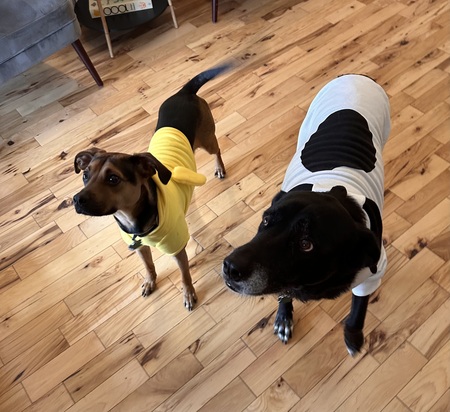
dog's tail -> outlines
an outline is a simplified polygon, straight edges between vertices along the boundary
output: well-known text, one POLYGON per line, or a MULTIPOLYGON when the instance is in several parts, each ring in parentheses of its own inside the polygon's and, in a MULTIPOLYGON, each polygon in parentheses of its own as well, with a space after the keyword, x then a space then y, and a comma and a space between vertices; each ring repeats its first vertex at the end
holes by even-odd
POLYGON ((205 71, 199 74, 193 78, 187 83, 183 86, 179 93, 188 94, 196 94, 201 87, 206 83, 214 78, 220 74, 231 69, 234 65, 230 62, 228 62, 205 71))

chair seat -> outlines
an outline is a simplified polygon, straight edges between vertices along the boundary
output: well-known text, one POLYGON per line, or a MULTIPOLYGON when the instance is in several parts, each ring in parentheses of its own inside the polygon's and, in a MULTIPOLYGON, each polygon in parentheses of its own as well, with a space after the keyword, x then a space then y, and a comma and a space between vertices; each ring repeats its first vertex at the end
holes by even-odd
POLYGON ((58 49, 66 46, 76 40, 80 35, 80 29, 78 24, 74 24, 76 17, 73 8, 72 0, 1 0, 0 5, 0 64, 4 63, 22 53, 28 49, 38 46, 44 45, 45 48, 40 47, 41 56, 46 54, 49 55, 58 49), (52 36, 56 33, 61 30, 65 32, 65 36, 52 36), (52 40, 48 44, 41 42, 45 39, 51 37, 52 40), (51 44, 55 42, 60 44, 51 44))

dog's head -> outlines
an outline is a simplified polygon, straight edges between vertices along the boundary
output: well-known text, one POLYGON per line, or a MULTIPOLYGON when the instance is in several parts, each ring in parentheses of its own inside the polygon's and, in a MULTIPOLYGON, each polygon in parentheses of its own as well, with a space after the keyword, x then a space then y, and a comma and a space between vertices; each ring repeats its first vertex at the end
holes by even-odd
MULTIPOLYGON (((119 211, 132 214, 139 201, 143 199, 149 199, 155 191, 152 191, 150 186, 155 184, 151 178, 156 172, 162 184, 167 184, 171 176, 171 172, 150 153, 145 153, 130 155, 119 153, 109 153, 96 147, 77 154, 74 160, 74 166, 76 174, 83 170, 83 182, 85 187, 72 198, 77 213, 93 216, 101 216, 113 214, 119 211)), ((156 204, 156 198, 152 203, 156 204)))
POLYGON ((376 266, 380 255, 380 247, 374 234, 366 228, 364 215, 358 204, 348 197, 345 188, 338 186, 328 192, 320 193, 295 191, 287 193, 281 192, 275 197, 270 208, 265 211, 256 235, 250 242, 236 249, 223 262, 223 277, 228 287, 237 292, 249 295, 257 295, 274 293, 294 297, 302 296, 302 289, 309 288, 320 290, 322 286, 343 287, 348 288, 356 273, 363 268, 376 266))

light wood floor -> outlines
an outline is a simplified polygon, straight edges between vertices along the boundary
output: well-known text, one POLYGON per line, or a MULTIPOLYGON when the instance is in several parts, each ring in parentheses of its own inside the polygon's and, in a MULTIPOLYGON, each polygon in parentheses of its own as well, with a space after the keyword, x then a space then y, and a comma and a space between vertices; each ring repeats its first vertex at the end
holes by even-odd
POLYGON ((85 30, 82 40, 106 85, 98 89, 70 46, 0 88, 0 228, 0 411, 287 411, 450 411, 450 168, 450 68, 449 3, 445 0, 220 0, 219 22, 212 25, 210 0, 173 0, 180 26, 174 30, 169 11, 148 26, 129 33, 112 34, 115 59, 110 59, 103 35, 85 30), (349 310, 349 294, 337 300, 295 305, 296 327, 292 341, 284 347, 272 333, 276 298, 241 298, 225 288, 220 277, 222 259, 234 248, 254 236, 261 214, 277 191, 295 146, 297 133, 311 100, 322 85, 337 75, 352 72, 368 74, 382 84, 392 100, 392 134, 384 152, 386 164, 385 240, 390 264, 382 285, 371 300, 365 329, 366 339, 363 352, 354 359, 348 355, 343 342, 341 322, 349 310), (235 59, 237 69, 207 84, 200 93, 211 105, 228 174, 223 182, 213 178, 213 159, 205 153, 197 153, 199 169, 209 177, 206 185, 196 190, 188 218, 192 238, 187 248, 200 304, 191 314, 183 308, 178 271, 172 259, 154 253, 159 274, 157 291, 145 300, 139 295, 144 269, 137 256, 128 252, 112 219, 83 217, 75 213, 70 199, 82 186, 81 177, 73 172, 74 154, 93 145, 109 150, 131 153, 145 150, 155 126, 158 105, 190 78, 226 58, 235 59))

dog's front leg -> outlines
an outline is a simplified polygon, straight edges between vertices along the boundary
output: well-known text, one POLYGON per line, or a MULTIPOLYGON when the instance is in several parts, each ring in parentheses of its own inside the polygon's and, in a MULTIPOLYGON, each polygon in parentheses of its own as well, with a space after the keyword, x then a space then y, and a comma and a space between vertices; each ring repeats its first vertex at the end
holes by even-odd
POLYGON ((350 314, 345 320, 344 333, 344 337, 348 352, 351 356, 355 356, 361 349, 364 343, 363 329, 369 300, 369 296, 360 297, 352 294, 352 302, 350 314))
POLYGON ((282 342, 286 344, 292 335, 293 329, 293 306, 291 298, 283 297, 280 296, 278 299, 279 304, 274 324, 274 334, 276 334, 282 342))
POLYGON ((184 247, 175 257, 180 270, 181 274, 183 293, 184 304, 187 309, 191 311, 197 301, 197 297, 193 286, 189 268, 189 264, 187 254, 184 247))
POLYGON ((155 290, 156 286, 156 277, 157 277, 152 257, 151 250, 149 246, 143 246, 135 250, 138 255, 139 255, 143 262, 146 270, 146 274, 144 282, 142 286, 142 296, 145 297, 151 294, 155 290))

